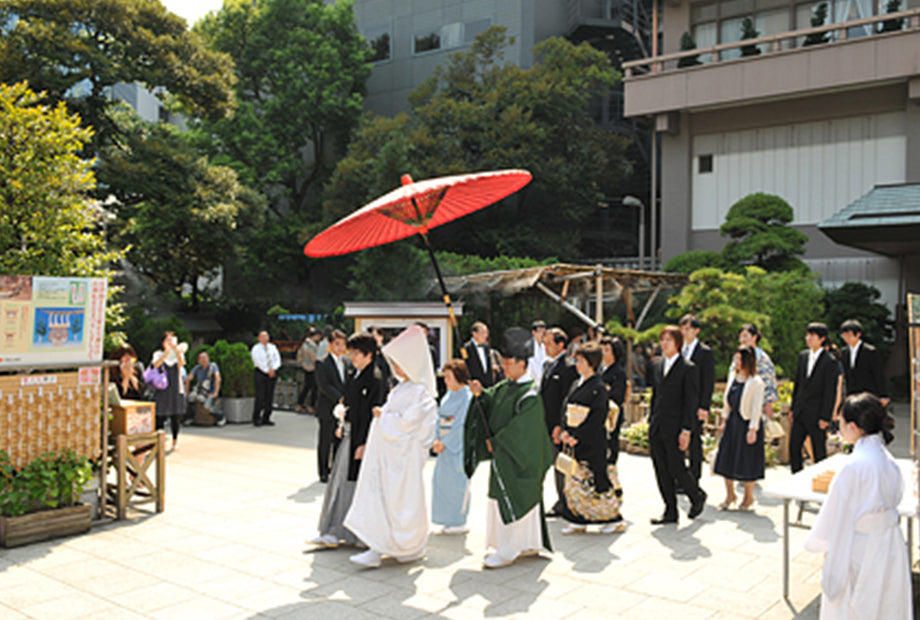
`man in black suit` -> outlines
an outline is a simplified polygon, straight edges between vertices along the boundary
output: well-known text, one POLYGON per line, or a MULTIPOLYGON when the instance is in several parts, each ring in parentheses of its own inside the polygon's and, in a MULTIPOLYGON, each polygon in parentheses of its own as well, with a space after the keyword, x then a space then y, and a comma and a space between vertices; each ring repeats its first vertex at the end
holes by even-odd
MULTIPOLYGON (((544 361, 543 380, 540 384, 540 394, 544 408, 544 419, 555 453, 562 449, 560 441, 562 408, 571 387, 578 377, 577 369, 566 360, 567 335, 562 329, 555 327, 545 331, 543 342, 546 356, 544 361)), ((557 516, 561 514, 564 498, 565 475, 555 470, 555 481, 557 493, 557 501, 549 512, 550 516, 557 516)))
POLYGON ((844 352, 844 361, 847 395, 865 392, 869 392, 879 397, 882 401, 883 405, 887 406, 889 402, 886 378, 883 371, 881 355, 875 347, 862 341, 863 330, 860 321, 850 319, 841 324, 841 335, 847 346, 844 352))
POLYGON ((838 376, 838 364, 825 349, 824 345, 828 337, 828 328, 822 323, 810 323, 806 328, 806 343, 808 347, 800 353, 794 383, 792 398, 792 423, 789 442, 790 466, 793 473, 800 471, 803 467, 802 448, 806 437, 810 436, 815 462, 822 461, 826 456, 826 431, 832 418, 836 396, 838 376))
POLYGON ((350 426, 350 455, 348 477, 349 482, 357 480, 370 426, 373 419, 373 408, 383 405, 386 394, 383 378, 379 369, 373 361, 378 353, 377 342, 370 333, 356 333, 347 340, 347 351, 354 367, 354 373, 350 375, 344 391, 344 403, 347 408, 346 419, 350 426))
POLYGON ((698 385, 699 401, 691 434, 689 451, 690 473, 699 481, 701 477, 703 457, 702 442, 702 425, 709 415, 715 382, 715 363, 712 349, 698 340, 698 336, 701 329, 701 321, 694 315, 688 314, 680 319, 679 325, 683 338, 681 352, 685 360, 692 362, 696 369, 698 385))
POLYGON ((665 510, 662 516, 650 519, 653 525, 677 523, 678 517, 675 482, 682 487, 691 500, 691 505, 688 515, 691 519, 702 513, 707 496, 687 469, 682 453, 688 448, 699 402, 698 381, 693 364, 681 357, 682 335, 677 326, 666 326, 659 337, 663 357, 656 362, 652 372, 654 381, 649 420, 649 439, 651 456, 660 493, 665 504, 665 510))
POLYGON ((488 343, 489 337, 489 328, 483 322, 475 322, 471 329, 471 340, 463 347, 466 351, 466 364, 471 380, 479 381, 484 388, 491 387, 495 382, 492 364, 492 350, 488 343))
POLYGON ((344 401, 345 389, 349 376, 354 371, 346 355, 346 334, 336 329, 330 336, 329 353, 322 361, 316 364, 316 381, 319 394, 317 400, 316 411, 319 422, 319 427, 317 445, 319 479, 324 483, 328 481, 332 462, 338 442, 335 433, 337 422, 333 414, 333 408, 344 401))

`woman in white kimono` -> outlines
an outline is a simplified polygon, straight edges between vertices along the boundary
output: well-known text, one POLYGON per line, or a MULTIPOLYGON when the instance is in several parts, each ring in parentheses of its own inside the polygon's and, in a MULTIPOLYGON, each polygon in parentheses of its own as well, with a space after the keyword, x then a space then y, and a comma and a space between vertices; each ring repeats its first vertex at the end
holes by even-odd
POLYGON ((401 562, 415 561, 423 556, 429 529, 423 478, 423 466, 434 440, 437 421, 436 387, 434 369, 425 330, 414 324, 405 330, 381 350, 400 382, 389 394, 382 408, 374 408, 375 419, 371 425, 351 507, 345 519, 344 525, 369 547, 367 551, 350 557, 351 561, 362 566, 373 568, 380 566, 382 556, 390 556, 401 562))
POLYGON ((438 456, 432 480, 432 522, 443 527, 441 534, 462 534, 468 532, 467 519, 469 508, 469 479, 464 470, 463 436, 466 416, 472 396, 469 386, 469 373, 463 360, 449 360, 442 369, 447 391, 441 401, 439 411, 438 439, 434 443, 433 450, 438 456))
POLYGON ((822 596, 820 617, 824 620, 839 619, 866 620, 907 620, 912 617, 912 604, 910 571, 904 538, 900 529, 897 508, 903 494, 903 482, 899 467, 883 444, 891 442, 893 423, 877 397, 867 392, 849 396, 843 405, 841 431, 845 440, 855 446, 845 465, 833 478, 827 499, 805 544, 806 550, 826 553, 822 573, 822 596))

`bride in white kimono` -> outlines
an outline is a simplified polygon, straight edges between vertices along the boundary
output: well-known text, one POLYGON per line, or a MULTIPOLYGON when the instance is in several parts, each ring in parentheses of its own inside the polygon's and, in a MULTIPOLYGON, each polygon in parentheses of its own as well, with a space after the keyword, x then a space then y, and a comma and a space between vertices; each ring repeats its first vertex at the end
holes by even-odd
POLYGON ((826 553, 822 571, 821 619, 883 620, 907 620, 912 618, 911 578, 905 541, 900 528, 897 508, 903 493, 903 482, 900 469, 883 444, 891 441, 893 424, 877 397, 868 393, 849 396, 843 405, 841 431, 845 440, 855 446, 845 465, 833 478, 827 498, 805 543, 806 550, 826 553))
POLYGON ((436 387, 434 370, 425 330, 415 324, 402 332, 381 350, 400 382, 389 394, 382 408, 374 408, 375 418, 371 425, 351 507, 343 524, 370 548, 366 552, 349 557, 351 561, 362 566, 375 568, 380 565, 382 556, 390 556, 401 562, 415 561, 423 556, 428 536, 429 524, 424 490, 423 467, 435 438, 437 419, 436 387))

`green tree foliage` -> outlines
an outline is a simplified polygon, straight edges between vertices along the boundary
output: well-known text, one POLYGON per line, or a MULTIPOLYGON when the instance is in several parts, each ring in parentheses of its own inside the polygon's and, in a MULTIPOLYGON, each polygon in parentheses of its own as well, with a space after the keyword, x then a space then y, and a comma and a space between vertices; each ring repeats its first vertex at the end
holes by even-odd
POLYGON ((185 113, 216 119, 227 115, 231 109, 233 76, 231 60, 225 55, 207 49, 194 34, 187 32, 184 19, 168 12, 158 0, 4 0, 0 5, 0 24, 5 24, 4 35, 0 40, 0 82, 29 81, 33 88, 47 92, 50 102, 65 101, 72 110, 79 112, 85 125, 95 128, 95 147, 106 142, 115 129, 108 114, 113 102, 109 88, 119 83, 140 83, 151 89, 165 88, 185 113))
POLYGON ((79 153, 91 138, 91 131, 80 127, 80 118, 68 113, 63 102, 52 107, 42 104, 43 97, 31 91, 24 82, 10 86, 0 84, 0 273, 15 274, 100 276, 105 274, 105 266, 117 257, 117 253, 107 250, 101 225, 101 210, 87 198, 95 183, 91 162, 80 158, 79 153))
POLYGON ((838 333, 842 323, 849 319, 856 319, 862 323, 865 340, 878 347, 884 358, 887 358, 892 338, 890 315, 890 310, 883 304, 878 302, 881 292, 876 288, 861 282, 845 282, 841 287, 826 291, 826 301, 827 311, 824 321, 832 333, 838 333))
POLYGON ((700 269, 711 267, 720 268, 729 268, 719 252, 708 250, 692 250, 673 257, 664 265, 663 271, 671 273, 691 273, 700 269))
POLYGON ((575 46, 560 38, 547 39, 534 48, 535 65, 527 70, 503 61, 503 49, 509 44, 504 28, 494 27, 479 35, 469 49, 454 54, 410 95, 410 113, 391 119, 366 118, 356 131, 346 156, 339 164, 324 192, 324 209, 329 220, 345 215, 372 197, 397 187, 402 172, 421 178, 491 169, 524 168, 534 173, 533 183, 507 201, 432 232, 432 243, 439 249, 484 256, 509 255, 544 257, 551 254, 577 257, 582 222, 595 209, 600 197, 621 188, 631 169, 624 156, 625 140, 597 128, 588 113, 591 97, 603 94, 620 79, 606 55, 586 44, 575 46))
MULTIPOLYGON (((898 19, 890 19, 883 22, 879 30, 879 33, 901 31, 904 26, 904 21, 903 17, 898 19)), ((886 6, 886 14, 896 13, 900 11, 901 0, 888 0, 886 6)))
MULTIPOLYGON (((754 39, 760 36, 760 33, 755 29, 752 17, 745 17, 742 21, 741 40, 754 39)), ((746 45, 741 48, 741 53, 743 57, 754 56, 761 54, 760 48, 756 45, 746 45)))
MULTIPOLYGON (((689 32, 685 31, 681 36, 680 41, 680 51, 688 51, 696 49, 697 45, 693 37, 689 32)), ((680 58, 677 65, 678 68, 689 67, 702 64, 699 58, 699 55, 680 58)))
POLYGON ((191 305, 197 310, 200 296, 198 278, 213 275, 223 262, 234 255, 239 227, 246 224, 252 227, 262 207, 262 197, 239 183, 236 173, 228 167, 211 165, 191 147, 178 129, 168 124, 143 122, 129 109, 122 109, 121 113, 113 116, 119 124, 120 139, 102 150, 99 178, 107 194, 115 198, 111 206, 119 216, 113 224, 118 240, 130 248, 128 259, 163 290, 179 295, 186 284, 192 288, 191 305))
POLYGON ((779 196, 762 193, 755 193, 742 198, 730 208, 720 229, 721 235, 731 237, 722 250, 723 259, 737 265, 754 265, 770 271, 798 270, 808 272, 807 267, 795 256, 803 254, 807 236, 803 233, 787 226, 793 219, 793 208, 779 196))
POLYGON ((697 314, 703 324, 701 339, 714 348, 718 377, 726 376, 732 353, 738 345, 737 335, 742 323, 752 322, 760 328, 764 336, 761 342, 764 349, 770 353, 779 373, 794 373, 797 355, 804 346, 805 326, 823 315, 823 291, 816 283, 814 277, 797 271, 769 273, 757 267, 748 267, 740 274, 713 268, 702 269, 691 274, 689 283, 670 301, 672 308, 668 313, 674 320, 687 313, 697 314))
MULTIPOLYGON (((828 12, 829 6, 827 2, 821 2, 814 7, 813 15, 810 21, 810 27, 819 27, 826 24, 828 17, 828 12)), ((803 42, 803 46, 821 45, 830 41, 830 32, 808 34, 803 42)))
POLYGON ((269 207, 279 216, 289 212, 309 214, 314 221, 320 219, 319 209, 311 211, 317 186, 325 180, 334 165, 336 153, 344 150, 344 140, 360 118, 371 53, 357 29, 352 2, 327 3, 320 0, 226 0, 222 9, 203 18, 195 27, 211 49, 228 54, 235 61, 237 81, 235 92, 237 107, 234 117, 202 125, 201 130, 218 163, 227 163, 238 171, 245 183, 270 197, 269 207))

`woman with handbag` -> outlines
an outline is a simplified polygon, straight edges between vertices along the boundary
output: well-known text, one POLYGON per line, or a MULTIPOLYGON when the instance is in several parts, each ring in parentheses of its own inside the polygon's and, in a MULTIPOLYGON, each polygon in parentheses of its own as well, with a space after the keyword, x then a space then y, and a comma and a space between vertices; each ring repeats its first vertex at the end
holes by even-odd
POLYGON ((152 359, 152 364, 147 373, 156 373, 161 375, 158 380, 150 381, 156 389, 154 396, 154 401, 156 405, 156 427, 159 431, 164 428, 167 418, 170 422, 173 441, 172 451, 177 450, 177 441, 182 418, 185 412, 186 405, 184 392, 182 388, 181 371, 185 364, 184 354, 188 347, 187 343, 179 343, 176 336, 173 332, 165 332, 162 344, 162 349, 155 352, 152 359), (167 381, 162 382, 163 373, 167 381))
POLYGON ((736 501, 735 483, 740 480, 744 486, 744 496, 737 508, 742 511, 752 511, 754 503, 753 491, 756 481, 764 479, 765 471, 763 408, 765 385, 757 370, 756 354, 752 346, 739 346, 735 353, 728 379, 728 389, 722 414, 722 433, 713 467, 715 473, 725 478, 726 499, 718 506, 720 510, 730 510, 736 501))
POLYGON ((620 492, 615 466, 607 462, 607 430, 606 423, 609 409, 607 388, 597 371, 602 359, 601 346, 592 342, 580 346, 575 353, 575 362, 580 378, 572 387, 563 407, 562 432, 559 437, 564 447, 556 466, 566 470, 565 499, 562 515, 569 524, 562 530, 563 534, 585 533, 588 524, 602 524, 601 533, 606 534, 623 532, 625 528, 620 510, 620 492))

